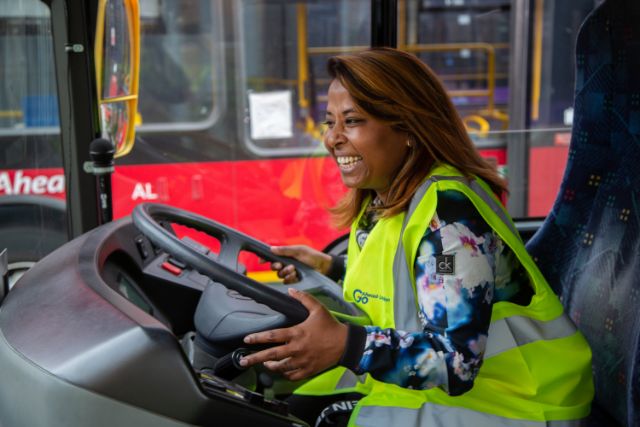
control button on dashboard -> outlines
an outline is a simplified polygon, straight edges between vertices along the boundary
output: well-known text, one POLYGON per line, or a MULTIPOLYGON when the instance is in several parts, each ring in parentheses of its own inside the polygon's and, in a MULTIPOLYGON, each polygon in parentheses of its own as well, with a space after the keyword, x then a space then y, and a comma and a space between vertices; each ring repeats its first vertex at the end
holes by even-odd
POLYGON ((168 261, 166 261, 162 263, 161 267, 165 270, 176 276, 178 276, 182 273, 182 269, 174 265, 168 261))
POLYGON ((144 238, 140 236, 135 239, 135 243, 138 250, 143 260, 145 260, 149 255, 145 242, 144 238))

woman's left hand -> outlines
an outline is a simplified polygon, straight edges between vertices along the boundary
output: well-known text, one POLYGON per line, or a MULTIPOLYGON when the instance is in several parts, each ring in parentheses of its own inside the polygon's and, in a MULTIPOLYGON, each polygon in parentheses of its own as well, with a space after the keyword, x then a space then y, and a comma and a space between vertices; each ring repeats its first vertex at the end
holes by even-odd
POLYGON ((289 288, 289 295, 302 303, 309 310, 309 315, 305 321, 290 328, 278 329, 252 334, 245 337, 244 342, 248 344, 277 344, 272 347, 246 356, 241 359, 240 364, 246 367, 263 362, 265 367, 273 371, 282 373, 286 378, 293 381, 303 379, 336 365, 340 359, 345 349, 348 329, 346 325, 339 323, 320 302, 311 295, 289 288))

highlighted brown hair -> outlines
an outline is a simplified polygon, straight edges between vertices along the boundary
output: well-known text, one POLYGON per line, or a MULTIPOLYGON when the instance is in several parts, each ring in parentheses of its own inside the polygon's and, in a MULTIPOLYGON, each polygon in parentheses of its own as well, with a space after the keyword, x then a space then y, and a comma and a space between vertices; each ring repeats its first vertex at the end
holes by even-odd
MULTIPOLYGON (((412 148, 408 152, 407 159, 394 177, 384 205, 379 207, 372 207, 379 217, 390 217, 407 209, 413 194, 436 162, 448 164, 455 167, 466 176, 477 176, 484 180, 498 196, 507 191, 505 183, 494 168, 481 157, 475 148, 457 112, 440 81, 430 68, 413 55, 391 48, 380 48, 331 57, 328 62, 328 70, 331 77, 338 80, 362 110, 380 122, 408 134, 412 148)), ((336 224, 341 227, 349 226, 356 218, 367 195, 375 196, 373 190, 351 188, 332 210, 336 224)))

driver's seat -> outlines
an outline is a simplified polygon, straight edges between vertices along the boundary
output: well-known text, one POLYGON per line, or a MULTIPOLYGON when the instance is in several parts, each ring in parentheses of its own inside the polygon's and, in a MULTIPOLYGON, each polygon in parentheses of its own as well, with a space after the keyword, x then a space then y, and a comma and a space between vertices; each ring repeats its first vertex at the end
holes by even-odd
POLYGON ((640 29, 640 3, 636 0, 607 0, 588 16, 579 33, 576 51, 576 88, 574 122, 568 161, 562 184, 553 208, 542 227, 526 246, 551 285, 560 296, 567 311, 586 337, 592 347, 594 379, 596 391, 590 425, 640 425, 640 291, 640 29))

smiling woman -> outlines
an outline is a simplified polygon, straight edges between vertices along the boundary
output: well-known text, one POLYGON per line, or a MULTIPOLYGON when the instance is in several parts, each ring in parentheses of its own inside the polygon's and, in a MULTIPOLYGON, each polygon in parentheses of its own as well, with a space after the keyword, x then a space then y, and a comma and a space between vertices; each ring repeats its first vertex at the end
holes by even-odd
MULTIPOLYGON (((379 159, 397 167, 386 178, 385 204, 379 207, 384 218, 402 212, 407 206, 416 189, 435 162, 442 162, 453 166, 465 174, 478 176, 489 184, 495 194, 500 195, 506 191, 506 185, 494 168, 481 158, 470 139, 460 118, 440 81, 429 67, 410 54, 386 49, 379 49, 358 54, 339 56, 330 59, 328 65, 329 73, 333 80, 329 94, 334 86, 341 86, 346 94, 334 93, 335 102, 346 102, 337 97, 347 98, 358 111, 376 122, 369 130, 377 133, 375 139, 368 138, 369 151, 376 151, 379 159)), ((357 215, 364 199, 371 187, 355 187, 348 197, 344 199, 336 211, 341 225, 349 226, 357 215)), ((325 144, 331 152, 331 132, 327 132, 325 144)))
MULTIPOLYGON (((344 283, 343 297, 369 315, 370 326, 342 325, 312 297, 302 292, 290 292, 310 311, 307 320, 293 327, 249 335, 244 339, 247 344, 271 343, 274 347, 243 357, 242 366, 260 363, 292 380, 301 380, 338 365, 301 386, 290 400, 292 412, 313 425, 344 423, 363 425, 518 425, 562 420, 563 425, 577 425, 588 414, 593 392, 588 345, 566 314, 531 258, 500 201, 506 186, 495 170, 478 155, 441 83, 429 68, 412 55, 391 49, 377 49, 330 58, 328 65, 331 78, 326 117, 325 145, 335 160, 349 192, 333 210, 337 223, 352 225, 346 262, 303 246, 272 248, 276 254, 291 256, 344 283), (543 368, 542 359, 553 358, 555 366, 543 368)), ((288 283, 298 279, 294 267, 276 263, 272 266, 288 283)))
MULTIPOLYGON (((242 366, 260 363, 294 381, 337 367, 305 383, 290 400, 292 412, 313 425, 344 423, 363 425, 447 425, 544 425, 557 420, 566 425, 576 425, 588 414, 593 392, 589 348, 523 246, 515 227, 499 200, 505 191, 504 181, 477 153, 441 83, 426 65, 410 54, 390 49, 378 49, 330 58, 328 65, 331 80, 326 117, 325 145, 335 160, 349 193, 332 209, 338 224, 351 226, 347 259, 333 258, 304 246, 271 248, 274 253, 293 257, 338 280, 343 280, 343 297, 367 314, 371 323, 366 326, 340 324, 320 303, 301 291, 290 294, 309 310, 309 317, 297 326, 247 335, 245 342, 251 344, 268 343, 274 346, 242 358, 242 366), (554 367, 544 366, 547 359, 554 359, 554 367)), ((276 263, 272 266, 287 283, 298 279, 294 267, 276 263)))
POLYGON ((339 80, 334 80, 329 88, 328 97, 328 104, 325 123, 328 129, 325 134, 325 145, 330 153, 336 160, 341 173, 342 180, 347 187, 366 189, 375 191, 380 200, 384 202, 393 178, 401 167, 409 152, 410 138, 409 133, 395 130, 391 127, 381 123, 359 107, 339 80))

